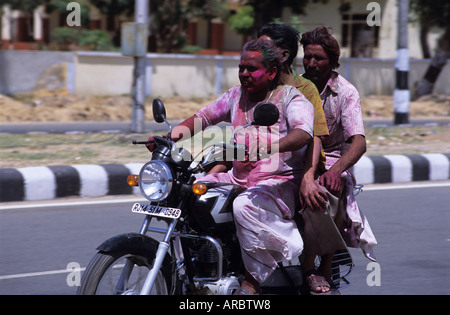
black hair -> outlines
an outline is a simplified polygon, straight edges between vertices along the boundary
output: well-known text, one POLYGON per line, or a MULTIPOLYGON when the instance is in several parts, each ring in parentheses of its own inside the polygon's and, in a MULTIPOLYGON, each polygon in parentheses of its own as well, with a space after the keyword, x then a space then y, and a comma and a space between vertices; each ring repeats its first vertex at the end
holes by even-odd
POLYGON ((321 26, 303 34, 300 41, 304 48, 309 45, 321 45, 330 60, 330 64, 334 70, 339 67, 340 48, 338 43, 336 39, 332 36, 328 28, 324 26, 321 26))
POLYGON ((281 23, 267 23, 258 31, 257 36, 258 38, 265 35, 271 38, 279 48, 286 49, 289 51, 290 55, 286 62, 290 67, 297 56, 300 37, 300 35, 298 31, 290 25, 281 23))

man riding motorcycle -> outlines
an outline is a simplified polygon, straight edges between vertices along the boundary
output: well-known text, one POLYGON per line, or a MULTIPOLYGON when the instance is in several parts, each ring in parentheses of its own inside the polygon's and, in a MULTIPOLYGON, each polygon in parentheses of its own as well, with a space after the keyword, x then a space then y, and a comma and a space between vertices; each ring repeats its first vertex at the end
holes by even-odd
MULTIPOLYGON (((303 242, 293 217, 296 206, 300 179, 302 173, 304 152, 307 144, 311 141, 314 116, 314 110, 312 104, 294 87, 286 85, 277 85, 281 62, 281 53, 272 41, 258 39, 248 42, 242 50, 239 68, 239 77, 241 84, 228 90, 215 101, 202 109, 173 129, 171 133, 172 140, 176 141, 185 136, 187 130, 189 136, 194 135, 195 119, 202 119, 202 129, 223 121, 229 122, 235 127, 247 124, 257 104, 266 101, 276 105, 280 113, 280 118, 276 124, 268 128, 249 128, 243 133, 236 133, 236 142, 247 146, 251 153, 243 160, 234 160, 232 169, 227 172, 213 174, 206 176, 201 180, 233 183, 247 189, 237 197, 232 206, 243 259, 246 270, 246 276, 240 288, 235 294, 258 294, 259 285, 265 281, 277 267, 278 263, 300 255, 303 249, 303 242), (261 147, 270 153, 270 157, 261 159, 261 147)), ((154 149, 149 145, 149 150, 154 149)))

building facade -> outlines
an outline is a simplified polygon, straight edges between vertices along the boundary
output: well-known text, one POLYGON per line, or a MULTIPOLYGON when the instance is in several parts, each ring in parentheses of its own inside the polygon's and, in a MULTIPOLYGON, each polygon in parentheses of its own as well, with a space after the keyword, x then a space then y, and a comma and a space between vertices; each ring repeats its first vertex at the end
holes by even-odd
MULTIPOLYGON (((327 4, 310 2, 305 9, 306 14, 294 18, 302 23, 298 26, 305 31, 320 25, 329 26, 340 43, 343 57, 368 58, 384 59, 395 58, 397 35, 397 0, 380 0, 376 1, 360 0, 347 0, 344 7, 342 0, 328 0, 327 4)), ((12 10, 6 4, 1 11, 0 40, 0 49, 41 49, 50 43, 51 30, 57 27, 66 26, 66 21, 56 9, 48 14, 42 6, 34 11, 31 18, 22 12, 12 10)), ((248 39, 232 30, 226 22, 219 19, 208 21, 197 17, 188 22, 186 28, 188 44, 198 46, 203 49, 201 54, 238 54, 244 42, 248 39)), ((88 29, 102 29, 108 31, 114 39, 115 45, 120 45, 120 27, 123 22, 132 21, 133 17, 124 15, 112 17, 105 16, 95 7, 90 5, 90 19, 88 29)), ((409 26, 409 45, 410 57, 419 59, 423 58, 419 37, 419 25, 412 21, 409 26)), ((428 34, 428 43, 433 51, 440 33, 436 31, 428 34)), ((288 23, 294 16, 289 9, 284 9, 281 21, 288 23)), ((229 0, 229 8, 231 12, 236 11, 243 4, 236 0, 229 0)))

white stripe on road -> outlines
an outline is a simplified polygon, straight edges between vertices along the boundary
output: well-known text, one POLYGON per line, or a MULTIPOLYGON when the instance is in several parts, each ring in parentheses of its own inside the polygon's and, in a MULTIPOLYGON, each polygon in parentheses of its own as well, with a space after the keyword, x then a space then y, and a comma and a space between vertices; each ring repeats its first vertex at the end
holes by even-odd
MULTIPOLYGON (((13 279, 30 277, 41 276, 52 275, 56 274, 67 273, 82 272, 86 270, 86 268, 74 268, 72 269, 66 269, 56 270, 37 272, 27 273, 8 275, 0 276, 0 280, 13 279)), ((118 264, 113 266, 113 269, 116 269, 121 268, 125 266, 125 264, 118 264)))
POLYGON ((407 183, 403 184, 373 184, 366 186, 363 187, 362 190, 371 191, 383 190, 402 189, 426 188, 432 188, 445 187, 450 186, 450 181, 445 181, 443 182, 437 182, 431 183, 427 182, 412 184, 407 183))
POLYGON ((0 280, 11 279, 24 278, 28 277, 41 276, 59 274, 63 273, 80 272, 84 271, 87 268, 77 268, 75 269, 68 269, 56 270, 37 272, 27 273, 8 275, 0 276, 0 280))

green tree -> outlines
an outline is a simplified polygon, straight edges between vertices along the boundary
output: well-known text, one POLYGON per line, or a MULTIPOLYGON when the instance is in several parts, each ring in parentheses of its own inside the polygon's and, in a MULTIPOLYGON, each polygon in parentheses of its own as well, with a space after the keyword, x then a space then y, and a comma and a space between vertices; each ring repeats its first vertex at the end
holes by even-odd
POLYGON ((264 0, 249 0, 246 5, 252 6, 254 10, 254 22, 253 29, 248 31, 250 33, 256 33, 259 28, 265 24, 271 22, 276 21, 281 19, 283 10, 286 7, 291 9, 294 14, 299 15, 306 15, 307 13, 305 9, 309 2, 318 3, 326 3, 329 1, 327 0, 264 0))
POLYGON ((125 12, 126 14, 130 16, 134 14, 134 9, 135 1, 133 0, 88 0, 95 6, 104 14, 108 16, 114 16, 119 15, 125 12))
POLYGON ((152 0, 150 9, 153 14, 152 25, 151 24, 152 32, 156 38, 156 42, 158 47, 162 52, 171 53, 183 47, 186 43, 186 37, 184 25, 186 18, 186 11, 179 0, 152 0))
MULTIPOLYGON (((70 0, 46 0, 47 4, 46 5, 46 12, 49 13, 53 11, 53 10, 57 10, 61 15, 63 18, 67 18, 67 16, 72 12, 68 10, 67 11, 67 6, 70 2, 74 2, 70 0)), ((88 0, 77 0, 79 1, 75 1, 80 5, 81 10, 80 14, 81 22, 81 27, 85 27, 89 25, 90 17, 89 11, 88 0)))
MULTIPOLYGON (((180 50, 187 42, 186 35, 187 23, 190 17, 201 17, 209 21, 217 17, 224 18, 227 12, 224 6, 225 0, 186 0, 182 1, 178 0, 150 0, 150 10, 153 16, 152 23, 152 32, 156 37, 158 48, 163 52, 169 53, 180 50)), ((208 34, 211 31, 208 25, 208 34)))
POLYGON ((184 6, 188 9, 187 14, 189 17, 193 16, 197 17, 201 17, 207 20, 210 20, 218 17, 222 18, 226 17, 228 13, 226 7, 226 0, 186 0, 184 6))
POLYGON ((186 9, 186 14, 188 19, 195 17, 199 17, 204 19, 208 21, 207 29, 206 30, 207 46, 210 47, 211 43, 211 34, 212 30, 211 21, 216 18, 219 18, 225 21, 228 16, 228 10, 226 6, 226 0, 187 0, 184 2, 184 6, 186 9))
MULTIPOLYGON (((412 99, 417 99, 418 97, 432 93, 434 85, 438 78, 447 61, 450 57, 450 2, 447 0, 436 0, 432 1, 424 0, 411 0, 411 9, 417 16, 417 21, 421 24, 422 32, 423 46, 427 47, 426 39, 426 35, 429 29, 433 27, 443 29, 443 35, 439 38, 436 51, 424 76, 417 86, 415 90, 412 94, 412 99)), ((426 48, 425 51, 426 56, 426 48)))
POLYGON ((246 5, 237 10, 236 14, 229 16, 228 23, 230 24, 230 28, 234 30, 238 33, 242 35, 249 35, 252 33, 255 23, 255 11, 253 7, 249 5, 246 5))

